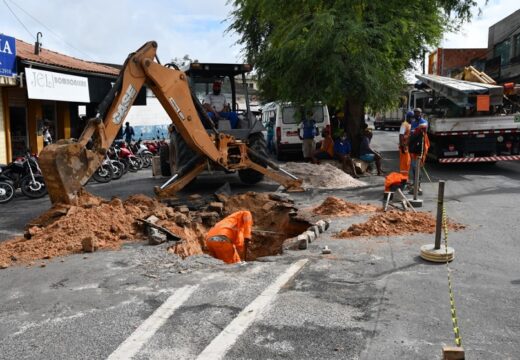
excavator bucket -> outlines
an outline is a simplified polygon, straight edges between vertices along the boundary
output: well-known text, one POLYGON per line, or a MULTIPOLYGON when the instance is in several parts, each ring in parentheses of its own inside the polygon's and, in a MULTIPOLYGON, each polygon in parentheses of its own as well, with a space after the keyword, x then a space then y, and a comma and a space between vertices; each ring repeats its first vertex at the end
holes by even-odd
POLYGON ((44 177, 47 189, 52 203, 73 204, 76 202, 77 195, 82 186, 84 185, 99 166, 100 162, 99 156, 78 143, 67 141, 63 141, 46 146, 39 155, 39 164, 44 177))

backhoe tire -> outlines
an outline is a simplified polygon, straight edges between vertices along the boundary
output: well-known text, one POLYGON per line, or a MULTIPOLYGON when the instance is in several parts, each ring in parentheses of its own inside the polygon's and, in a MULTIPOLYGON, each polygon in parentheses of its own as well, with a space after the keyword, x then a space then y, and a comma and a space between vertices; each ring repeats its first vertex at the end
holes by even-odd
POLYGON ((171 174, 177 173, 179 169, 189 162, 191 159, 197 155, 187 144, 180 134, 176 130, 170 134, 169 157, 170 160, 169 165, 171 174))
MULTIPOLYGON (((249 137, 248 142, 248 146, 264 157, 269 158, 266 139, 262 133, 255 133, 249 137)), ((242 170, 238 170, 238 174, 241 181, 246 184, 255 184, 263 180, 265 174, 263 174, 251 169, 246 169, 242 170)), ((266 163, 260 159, 255 158, 254 156, 251 156, 251 159, 255 162, 264 167, 268 167, 266 163)))
POLYGON ((171 173, 169 161, 169 152, 170 154, 169 145, 166 145, 166 144, 161 146, 159 150, 160 162, 160 168, 162 176, 171 176, 171 173))

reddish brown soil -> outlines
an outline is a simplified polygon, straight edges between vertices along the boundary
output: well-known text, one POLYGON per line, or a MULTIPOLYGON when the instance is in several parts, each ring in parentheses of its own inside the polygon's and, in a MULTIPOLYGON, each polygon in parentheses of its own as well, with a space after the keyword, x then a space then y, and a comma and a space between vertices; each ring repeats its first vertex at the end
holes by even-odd
POLYGON ((137 219, 145 218, 153 214, 160 219, 158 224, 167 227, 173 232, 181 236, 184 240, 177 250, 180 255, 191 255, 195 253, 202 253, 200 242, 205 231, 202 227, 185 228, 177 226, 172 219, 175 215, 173 209, 169 208, 155 200, 143 195, 135 195, 130 197, 124 202, 117 198, 107 201, 87 193, 83 193, 77 206, 62 206, 54 207, 29 223, 27 232, 31 235, 30 240, 20 237, 0 244, 0 266, 4 267, 17 263, 27 264, 40 259, 47 259, 82 252, 82 240, 87 237, 95 238, 98 249, 119 249, 123 242, 143 240, 146 236, 142 233, 143 229, 137 219))
POLYGON ((319 215, 338 216, 347 217, 363 213, 374 212, 378 210, 378 207, 368 204, 358 204, 352 203, 336 197, 327 197, 322 204, 312 210, 315 215, 319 215))
MULTIPOLYGON (((355 224, 335 235, 338 238, 348 238, 360 236, 389 236, 413 233, 434 233, 436 226, 436 220, 430 213, 422 212, 415 213, 411 212, 388 211, 379 213, 370 217, 365 223, 355 224)), ((451 222, 449 222, 449 229, 455 231, 466 228, 463 225, 451 222)))
MULTIPOLYGON (((177 212, 156 200, 143 195, 130 196, 125 202, 118 198, 107 201, 85 192, 78 198, 78 206, 61 205, 52 208, 28 224, 27 229, 28 239, 21 237, 0 243, 0 269, 15 264, 30 264, 37 260, 46 259, 83 252, 82 239, 92 238, 98 249, 119 249, 124 242, 143 240, 147 238, 142 225, 138 220, 154 215, 159 219, 157 225, 163 226, 183 239, 181 243, 170 247, 168 251, 183 257, 205 253, 204 237, 209 228, 201 223, 197 212, 182 214, 177 212)), ((253 260, 261 256, 280 254, 284 240, 303 232, 310 224, 306 222, 293 219, 289 214, 295 210, 290 202, 271 200, 268 194, 247 193, 223 198, 225 207, 223 216, 242 209, 252 211, 255 232, 248 250, 247 260, 253 260)))

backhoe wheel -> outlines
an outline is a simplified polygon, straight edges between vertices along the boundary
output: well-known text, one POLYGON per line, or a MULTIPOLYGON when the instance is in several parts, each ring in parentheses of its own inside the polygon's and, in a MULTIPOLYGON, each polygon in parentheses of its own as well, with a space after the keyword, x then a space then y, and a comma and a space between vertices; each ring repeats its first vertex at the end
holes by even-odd
POLYGON ((173 175, 182 167, 190 161, 193 157, 197 155, 186 143, 182 137, 177 131, 173 131, 170 136, 170 170, 173 175))
POLYGON ((171 173, 169 161, 169 152, 170 152, 169 148, 170 146, 165 144, 161 146, 159 152, 160 160, 160 164, 161 174, 164 176, 171 176, 171 173))
MULTIPOLYGON (((269 158, 267 150, 267 143, 265 138, 262 133, 255 133, 249 137, 248 142, 248 146, 264 157, 269 158)), ((238 175, 242 182, 248 184, 255 184, 263 180, 264 176, 263 174, 251 169, 246 169, 242 170, 239 170, 238 175)), ((251 155, 251 159, 255 162, 264 167, 267 167, 267 164, 260 159, 258 159, 251 155)))

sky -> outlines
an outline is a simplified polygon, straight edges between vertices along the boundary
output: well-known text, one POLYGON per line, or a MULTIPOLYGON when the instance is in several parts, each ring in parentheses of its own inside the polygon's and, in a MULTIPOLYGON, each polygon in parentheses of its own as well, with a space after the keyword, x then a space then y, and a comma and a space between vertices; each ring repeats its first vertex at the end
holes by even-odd
MULTIPOLYGON (((238 38, 237 34, 224 32, 229 25, 228 19, 232 6, 225 0, 77 0, 0 0, 0 11, 2 18, 0 33, 12 36, 30 43, 34 43, 37 31, 43 32, 42 43, 44 48, 87 60, 112 63, 122 63, 130 52, 134 51, 147 41, 155 39, 158 43, 158 58, 164 63, 176 57, 182 57, 187 54, 193 59, 197 59, 202 62, 242 62, 241 49, 236 43, 238 38)), ((472 23, 465 24, 458 34, 447 34, 442 42, 440 47, 487 47, 488 27, 520 8, 519 0, 489 0, 486 5, 484 0, 478 0, 482 13, 479 17, 477 8, 472 23)))

